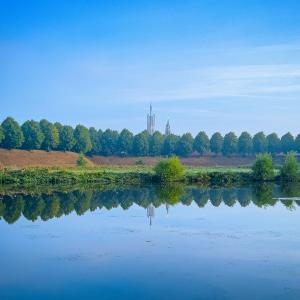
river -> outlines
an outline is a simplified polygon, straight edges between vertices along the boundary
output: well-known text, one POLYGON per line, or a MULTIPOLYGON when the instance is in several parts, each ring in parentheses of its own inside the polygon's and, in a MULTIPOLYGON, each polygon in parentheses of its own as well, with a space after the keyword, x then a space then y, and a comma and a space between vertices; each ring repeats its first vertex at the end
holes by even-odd
POLYGON ((165 187, 150 186, 142 187, 103 187, 64 189, 60 191, 40 190, 30 192, 10 191, 0 196, 0 299, 215 299, 290 299, 300 299, 300 186, 283 186, 264 184, 255 186, 212 188, 180 185, 165 187))

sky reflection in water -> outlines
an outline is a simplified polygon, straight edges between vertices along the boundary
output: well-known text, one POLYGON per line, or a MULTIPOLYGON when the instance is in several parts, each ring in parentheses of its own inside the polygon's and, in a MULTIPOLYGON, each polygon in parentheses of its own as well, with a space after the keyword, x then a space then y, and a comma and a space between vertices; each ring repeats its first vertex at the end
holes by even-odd
POLYGON ((283 187, 263 185, 247 188, 218 188, 212 189, 180 186, 167 188, 150 187, 140 188, 121 188, 50 193, 31 196, 27 195, 0 196, 0 232, 2 239, 0 250, 0 299, 191 299, 300 299, 299 281, 300 277, 300 230, 299 209, 300 201, 280 200, 275 198, 300 197, 299 187, 283 187))

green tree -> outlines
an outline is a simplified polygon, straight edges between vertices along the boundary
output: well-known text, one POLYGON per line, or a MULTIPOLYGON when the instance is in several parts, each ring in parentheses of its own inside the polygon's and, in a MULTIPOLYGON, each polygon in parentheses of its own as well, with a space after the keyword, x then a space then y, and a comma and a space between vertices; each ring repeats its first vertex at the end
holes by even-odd
POLYGON ((150 138, 149 145, 149 149, 150 155, 154 156, 158 156, 161 155, 162 151, 162 149, 164 141, 164 136, 158 131, 156 131, 150 138))
POLYGON ((31 120, 32 121, 27 121, 21 126, 24 138, 24 142, 22 146, 22 148, 29 150, 38 149, 40 149, 44 139, 44 135, 42 131, 38 122, 31 120))
POLYGON ((298 170, 299 172, 299 165, 296 157, 294 153, 291 152, 286 155, 285 161, 281 169, 280 174, 282 180, 291 182, 292 181, 296 181, 299 177, 298 170))
POLYGON ((132 153, 133 141, 133 133, 126 129, 123 129, 120 134, 118 140, 117 145, 118 153, 122 155, 129 155, 132 153))
POLYGON ((0 126, 0 146, 1 144, 4 139, 4 131, 1 125, 0 126))
POLYGON ((172 205, 174 205, 180 202, 181 198, 184 194, 184 186, 178 183, 174 184, 170 183, 170 184, 159 185, 155 191, 155 195, 159 204, 166 203, 172 205))
POLYGON ((81 152, 79 155, 78 159, 77 160, 77 166, 79 167, 83 167, 87 165, 87 160, 83 153, 81 152))
POLYGON ((236 153, 237 153, 238 147, 238 140, 236 134, 232 132, 226 134, 224 138, 223 148, 222 151, 223 155, 228 156, 232 155, 236 153))
POLYGON ((184 133, 178 141, 176 147, 176 153, 181 156, 187 156, 192 153, 193 149, 193 138, 191 134, 189 133, 184 133))
POLYGON ((267 143, 267 151, 273 155, 279 153, 281 150, 281 142, 277 134, 276 133, 272 133, 266 137, 267 143))
POLYGON ((179 139, 179 137, 173 134, 170 134, 165 138, 162 149, 162 154, 167 156, 174 155, 176 150, 176 146, 179 139))
POLYGON ((88 152, 92 149, 92 145, 88 129, 82 125, 77 125, 74 131, 74 137, 76 142, 74 146, 75 151, 77 152, 81 152, 84 154, 88 152))
POLYGON ((59 144, 59 135, 58 130, 53 124, 48 121, 44 119, 40 121, 40 127, 44 135, 44 139, 42 145, 41 144, 41 149, 49 151, 52 150, 56 149, 59 144))
POLYGON ((54 125, 57 129, 60 134, 60 132, 63 126, 60 122, 55 122, 54 125))
POLYGON ((266 153, 267 149, 267 142, 265 134, 262 132, 258 132, 258 133, 254 135, 253 140, 253 149, 254 153, 258 154, 262 153, 266 153))
POLYGON ((266 207, 272 205, 274 205, 273 194, 272 184, 268 183, 263 183, 259 182, 261 183, 257 183, 252 186, 252 202, 259 207, 266 207))
POLYGON ((134 136, 133 143, 133 154, 137 156, 147 156, 149 153, 149 134, 145 131, 142 132, 134 136))
POLYGON ((237 197, 236 190, 237 189, 231 188, 227 188, 229 189, 224 189, 223 194, 223 200, 224 204, 230 207, 233 207, 235 205, 237 197))
POLYGON ((273 166, 272 157, 268 154, 259 154, 257 158, 252 167, 253 175, 253 179, 256 181, 269 181, 273 179, 274 177, 274 170, 273 166))
POLYGON ((58 149, 62 151, 71 151, 74 147, 76 143, 76 141, 74 137, 74 130, 71 126, 65 125, 60 129, 59 136, 59 144, 58 149))
POLYGON ((99 155, 101 152, 101 141, 102 131, 100 130, 97 131, 94 127, 90 127, 92 128, 89 128, 89 133, 92 145, 92 150, 91 148, 90 154, 95 155, 99 155))
POLYGON ((24 137, 21 128, 17 122, 12 118, 11 117, 7 117, 3 122, 1 125, 2 128, 4 133, 4 138, 2 142, 2 146, 5 148, 10 149, 16 149, 21 147, 24 141, 24 137))
POLYGON ((284 153, 286 153, 290 152, 294 150, 295 143, 293 135, 289 132, 288 133, 282 136, 281 141, 281 148, 284 153))
POLYGON ((117 153, 117 149, 118 137, 119 136, 118 132, 110 129, 108 129, 104 131, 101 137, 101 144, 102 148, 101 153, 106 156, 113 155, 114 155, 117 153))
POLYGON ((23 216, 27 219, 33 221, 37 220, 39 216, 40 216, 45 204, 42 198, 42 196, 38 195, 40 196, 32 196, 26 197, 26 198, 24 202, 25 205, 22 212, 23 216))
POLYGON ((24 200, 22 196, 20 195, 16 195, 18 196, 14 197, 13 201, 10 201, 13 199, 7 199, 5 206, 6 208, 3 215, 3 218, 7 223, 12 224, 16 222, 20 217, 22 213, 22 211, 24 207, 24 200))
POLYGON ((183 179, 184 172, 184 168, 180 161, 177 157, 172 157, 170 158, 165 160, 159 161, 156 165, 154 169, 156 175, 160 181, 165 182, 179 181, 183 179))
POLYGON ((217 132, 213 134, 210 140, 210 148, 211 152, 215 153, 216 155, 221 153, 222 152, 224 139, 222 135, 218 132, 217 132))
POLYGON ((239 154, 244 155, 242 156, 250 155, 252 152, 253 148, 253 144, 251 135, 247 132, 243 132, 240 136, 238 140, 238 150, 239 154))
POLYGON ((194 146, 194 150, 195 150, 201 155, 203 155, 209 152, 210 148, 210 141, 208 137, 204 131, 200 131, 195 138, 193 148, 194 146))
POLYGON ((295 151, 299 153, 300 153, 300 135, 299 133, 295 139, 294 148, 295 146, 295 151))

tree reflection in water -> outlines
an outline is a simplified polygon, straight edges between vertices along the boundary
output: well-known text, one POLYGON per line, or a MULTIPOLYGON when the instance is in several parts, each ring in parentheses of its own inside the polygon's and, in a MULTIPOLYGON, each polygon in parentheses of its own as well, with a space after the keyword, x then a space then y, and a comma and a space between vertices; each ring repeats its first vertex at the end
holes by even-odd
POLYGON ((260 184, 249 187, 227 188, 211 187, 213 188, 204 187, 177 185, 141 187, 121 187, 109 188, 104 190, 86 189, 77 190, 70 192, 60 192, 24 194, 21 193, 17 194, 0 196, 0 218, 11 224, 15 222, 22 216, 31 221, 35 221, 39 218, 45 221, 50 219, 64 216, 74 212, 78 215, 82 215, 88 211, 94 211, 97 209, 105 209, 109 210, 118 207, 127 210, 134 204, 146 209, 148 216, 152 219, 155 213, 155 208, 165 205, 168 214, 169 208, 179 203, 186 206, 196 203, 199 208, 203 208, 207 205, 218 207, 223 204, 229 207, 232 207, 239 204, 242 207, 246 207, 251 204, 261 207, 273 206, 280 201, 285 206, 289 209, 294 209, 300 205, 300 201, 296 197, 300 197, 300 186, 296 184, 290 184, 281 186, 269 184, 260 184), (296 200, 292 200, 295 196, 296 200))

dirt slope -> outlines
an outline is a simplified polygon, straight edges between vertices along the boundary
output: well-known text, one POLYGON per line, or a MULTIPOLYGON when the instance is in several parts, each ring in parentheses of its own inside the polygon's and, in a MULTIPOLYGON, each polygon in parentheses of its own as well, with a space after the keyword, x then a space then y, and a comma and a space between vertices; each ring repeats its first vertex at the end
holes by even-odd
MULTIPOLYGON (((206 156, 202 157, 195 157, 181 158, 182 163, 189 166, 244 166, 253 164, 254 158, 252 157, 224 157, 220 156, 216 157, 212 156, 206 156)), ((92 156, 91 161, 96 165, 135 165, 138 160, 142 161, 146 165, 155 165, 156 162, 162 158, 158 157, 120 157, 112 156, 108 157, 98 156, 92 156)))
MULTIPOLYGON (((47 167, 58 166, 76 166, 76 162, 78 158, 78 154, 73 152, 65 152, 53 151, 49 152, 38 150, 29 151, 23 150, 10 150, 0 149, 0 167, 9 166, 21 167, 34 166, 43 166, 47 167)), ((202 157, 197 157, 181 158, 181 160, 185 165, 192 166, 243 166, 252 164, 254 159, 253 157, 224 157, 220 156, 216 157, 212 156, 206 156, 202 157)), ((101 156, 95 156, 90 158, 90 165, 109 166, 115 165, 126 166, 135 165, 137 161, 141 161, 146 165, 155 165, 156 162, 162 158, 158 157, 123 157, 111 156, 107 157, 101 156)))
POLYGON ((34 166, 42 166, 46 167, 57 166, 75 166, 78 158, 78 154, 71 152, 65 152, 53 151, 49 152, 38 150, 29 151, 23 150, 10 150, 0 149, 0 167, 7 166, 21 167, 34 166))

